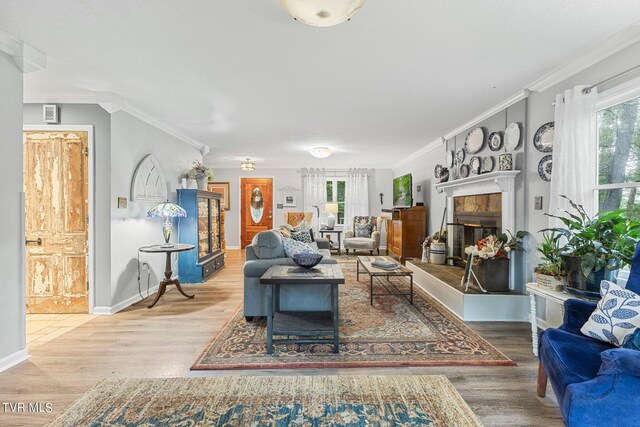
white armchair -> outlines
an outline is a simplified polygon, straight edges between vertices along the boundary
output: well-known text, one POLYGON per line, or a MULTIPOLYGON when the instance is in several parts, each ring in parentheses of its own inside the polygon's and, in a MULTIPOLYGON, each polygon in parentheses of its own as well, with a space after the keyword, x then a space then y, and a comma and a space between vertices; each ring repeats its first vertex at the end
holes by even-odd
POLYGON ((372 216, 355 216, 350 230, 345 231, 343 243, 347 256, 350 250, 368 250, 372 255, 374 250, 379 254, 381 236, 380 232, 383 218, 372 216))

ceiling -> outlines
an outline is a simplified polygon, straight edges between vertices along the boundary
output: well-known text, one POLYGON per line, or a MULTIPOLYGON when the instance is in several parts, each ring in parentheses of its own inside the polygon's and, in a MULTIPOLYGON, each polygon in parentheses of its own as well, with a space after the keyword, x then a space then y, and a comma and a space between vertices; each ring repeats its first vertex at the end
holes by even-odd
POLYGON ((351 21, 331 28, 314 28, 292 20, 280 7, 277 0, 108 0, 0 0, 0 30, 48 53, 48 68, 25 76, 26 94, 80 94, 90 91, 109 91, 119 94, 138 107, 212 148, 205 161, 217 167, 237 167, 241 158, 252 157, 261 167, 389 167, 433 140, 508 97, 594 43, 609 37, 640 18, 637 0, 540 0, 534 1, 494 0, 370 0, 351 21), (308 149, 323 144, 336 150, 330 158, 318 160, 309 156, 308 149))

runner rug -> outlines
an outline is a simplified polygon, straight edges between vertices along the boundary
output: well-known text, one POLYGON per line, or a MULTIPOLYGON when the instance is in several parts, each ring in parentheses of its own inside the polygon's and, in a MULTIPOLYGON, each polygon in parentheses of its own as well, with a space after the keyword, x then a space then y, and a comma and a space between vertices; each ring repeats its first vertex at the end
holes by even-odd
POLYGON ((321 425, 344 426, 394 425, 467 426, 481 426, 479 421, 445 376, 338 376, 250 377, 144 379, 104 380, 72 404, 50 426, 129 425, 164 426, 313 426, 321 425))
MULTIPOLYGON (((274 355, 266 354, 266 320, 261 318, 251 322, 246 322, 241 308, 223 328, 216 338, 206 347, 191 369, 198 370, 351 367, 427 366, 444 365, 516 365, 512 361, 467 326, 446 308, 414 285, 414 306, 410 305, 407 297, 391 296, 376 296, 372 307, 369 302, 369 276, 360 274, 360 282, 356 281, 355 264, 341 264, 346 281, 340 288, 339 300, 340 342, 339 354, 332 353, 332 344, 274 344, 274 355)), ((392 278, 392 285, 386 279, 378 278, 374 283, 374 293, 380 293, 390 290, 394 292, 408 292, 409 282, 407 278, 392 278)))

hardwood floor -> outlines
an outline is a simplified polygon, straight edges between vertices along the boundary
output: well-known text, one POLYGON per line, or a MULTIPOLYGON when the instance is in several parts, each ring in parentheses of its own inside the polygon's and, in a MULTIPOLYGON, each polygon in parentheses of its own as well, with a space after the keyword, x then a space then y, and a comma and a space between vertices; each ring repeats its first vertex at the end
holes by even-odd
POLYGON ((225 269, 204 285, 185 286, 188 292, 197 295, 193 300, 187 299, 171 288, 151 311, 141 302, 113 316, 100 316, 51 341, 30 350, 31 359, 0 374, 0 426, 41 425, 51 420, 73 401, 103 378, 192 376, 199 375, 304 375, 445 374, 472 409, 486 426, 563 426, 562 420, 552 390, 548 391, 546 399, 536 396, 537 359, 532 355, 529 323, 471 323, 471 327, 517 363, 516 367, 434 367, 228 371, 191 373, 189 368, 203 349, 241 304, 243 291, 242 278, 243 253, 239 251, 227 251, 225 269), (7 413, 2 402, 50 402, 53 406, 52 413, 7 413))

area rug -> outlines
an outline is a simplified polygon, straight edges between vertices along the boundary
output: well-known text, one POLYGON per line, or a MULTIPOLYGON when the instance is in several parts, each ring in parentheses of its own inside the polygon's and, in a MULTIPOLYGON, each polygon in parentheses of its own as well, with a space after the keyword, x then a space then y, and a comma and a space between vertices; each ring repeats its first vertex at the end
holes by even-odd
MULTIPOLYGON (((199 370, 290 368, 421 366, 450 365, 514 365, 516 364, 468 327, 451 312, 414 285, 414 306, 410 305, 407 298, 395 296, 375 296, 373 307, 369 303, 369 277, 361 275, 360 282, 356 281, 355 264, 341 264, 346 283, 340 286, 339 302, 340 340, 339 354, 333 354, 331 344, 276 344, 272 355, 266 354, 266 320, 262 318, 251 322, 246 322, 241 308, 223 328, 216 338, 209 344, 190 369, 199 370)), ((407 278, 392 278, 392 285, 384 279, 376 279, 373 293, 381 293, 390 290, 394 292, 408 292, 409 282, 407 278)))
POLYGON ((362 426, 422 425, 439 426, 482 426, 474 414, 445 376, 311 376, 276 377, 238 377, 105 380, 74 402, 50 426, 96 426, 111 425, 184 426, 362 426))

